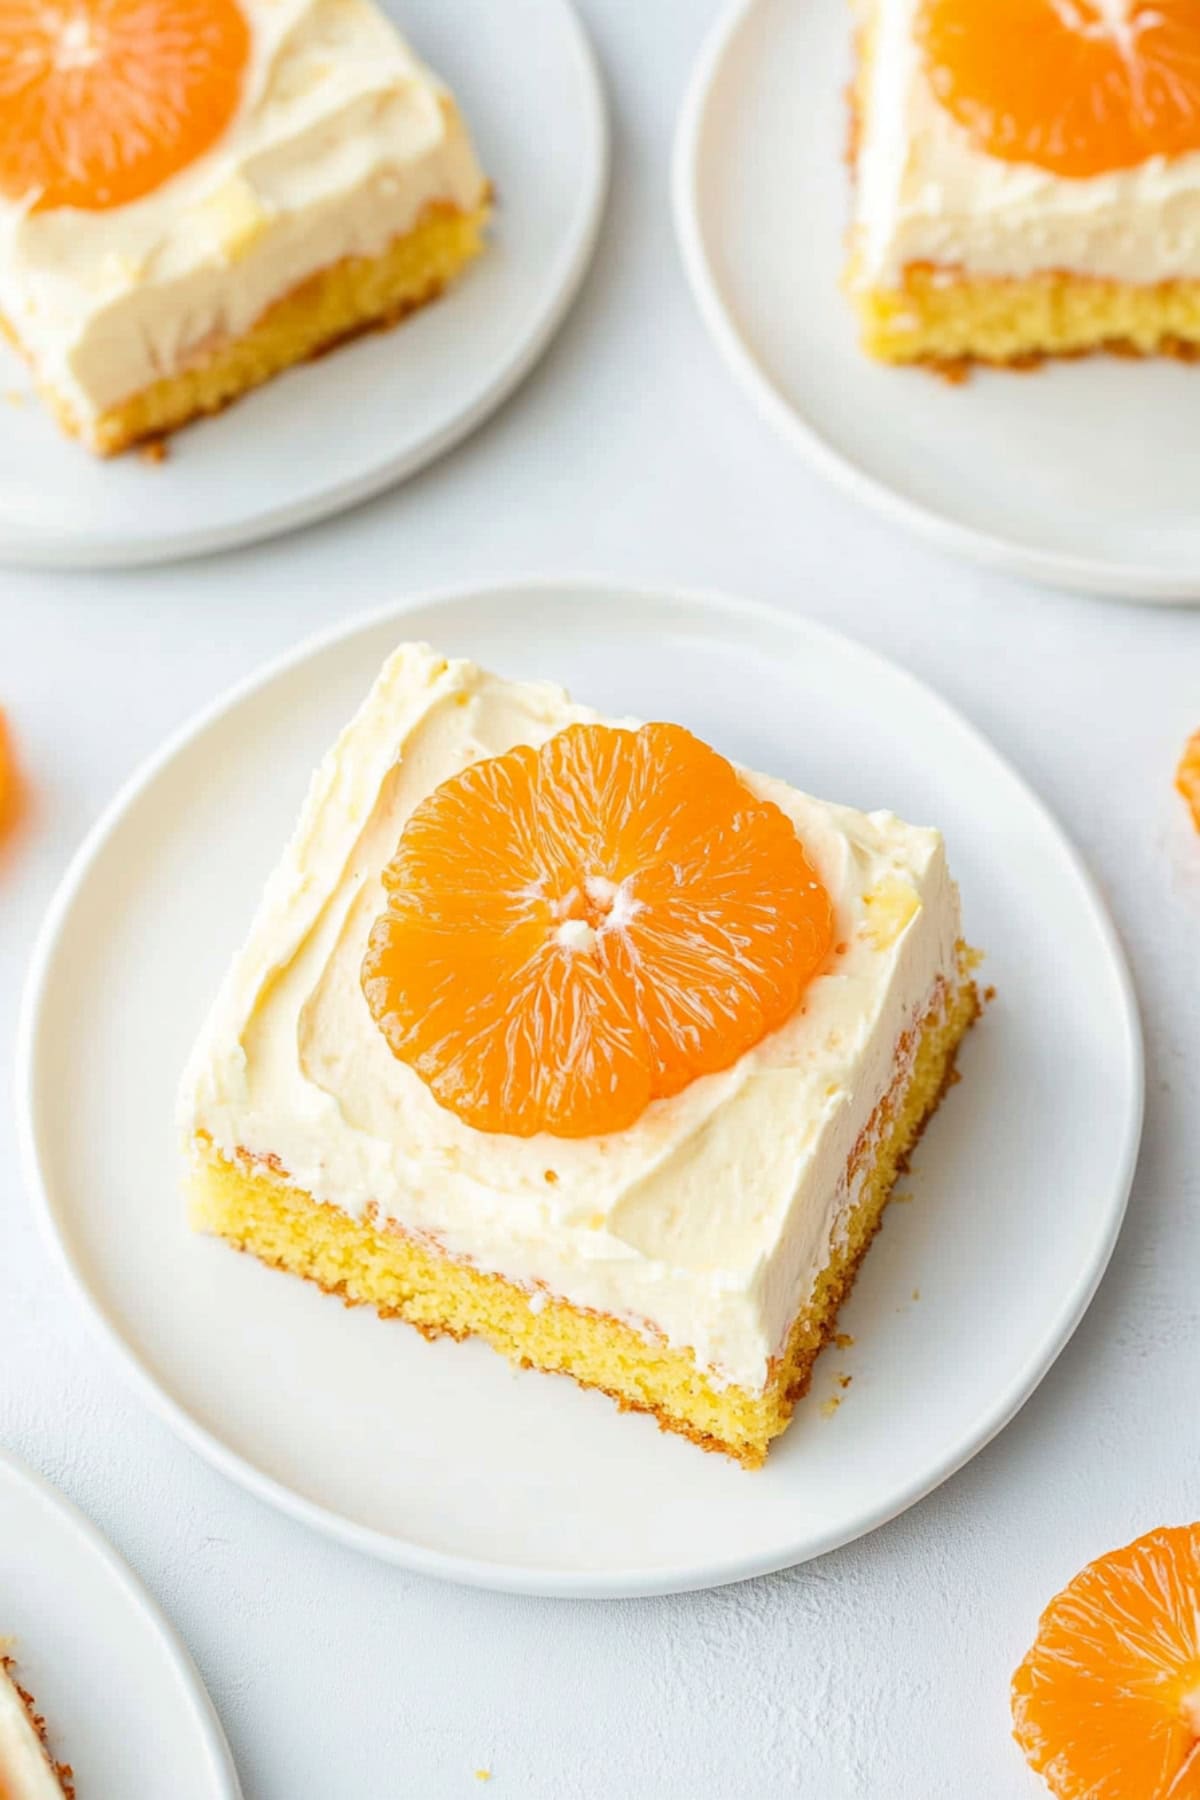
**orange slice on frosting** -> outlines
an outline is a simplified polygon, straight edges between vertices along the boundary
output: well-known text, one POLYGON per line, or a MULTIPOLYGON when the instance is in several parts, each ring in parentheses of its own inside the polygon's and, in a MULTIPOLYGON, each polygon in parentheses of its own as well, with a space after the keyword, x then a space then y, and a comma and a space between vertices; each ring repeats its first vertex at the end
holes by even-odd
POLYGON ((154 191, 213 146, 230 123, 238 107, 250 48, 250 29, 235 0, 0 0, 0 195, 38 209, 72 207, 97 212, 135 201, 154 191))
POLYGON ((395 1056, 415 1070, 440 1103, 476 1129, 525 1137, 544 1132, 569 1139, 615 1132, 633 1124, 651 1102, 677 1093, 698 1077, 725 1069, 787 1019, 832 947, 833 907, 790 821, 778 807, 755 796, 723 758, 679 726, 655 723, 636 730, 579 724, 556 734, 537 751, 525 746, 474 765, 441 785, 411 815, 384 878, 388 905, 373 929, 362 975, 367 1001, 395 1056))
POLYGON ((922 0, 916 31, 934 93, 979 149, 999 160, 1037 165, 1061 177, 1085 178, 1200 149, 1200 7, 1195 0, 922 0))

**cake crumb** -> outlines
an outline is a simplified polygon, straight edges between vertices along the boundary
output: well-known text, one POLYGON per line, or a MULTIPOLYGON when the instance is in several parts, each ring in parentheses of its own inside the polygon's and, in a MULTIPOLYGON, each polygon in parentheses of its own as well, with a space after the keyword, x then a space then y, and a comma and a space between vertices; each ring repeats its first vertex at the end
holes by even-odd
POLYGON ((839 1386, 844 1390, 848 1388, 852 1382, 853 1378, 850 1374, 840 1373, 836 1378, 839 1386))
POLYGON ((822 1402, 820 1409, 822 1416, 828 1418, 832 1417, 841 1404, 841 1395, 834 1395, 822 1402))
POLYGON ((490 1768, 484 1767, 475 1769, 474 1774, 476 1780, 482 1782, 487 1782, 491 1780, 492 1774, 490 1768))
POLYGON ((984 988, 983 998, 985 1003, 990 1004, 996 997, 997 990, 994 985, 990 984, 984 988))
POLYGON ((559 1178, 558 1173, 553 1169, 549 1168, 544 1171, 544 1179, 549 1185, 557 1184, 559 1178))
POLYGON ((844 1349, 853 1346, 856 1341, 852 1334, 841 1332, 836 1334, 834 1340, 836 1347, 844 1349))
POLYGON ((918 1302, 921 1297, 919 1287, 914 1287, 911 1296, 913 1302, 918 1302))
POLYGON ((147 464, 158 465, 164 463, 169 457, 169 448, 165 438, 150 439, 139 446, 138 454, 141 460, 147 464))

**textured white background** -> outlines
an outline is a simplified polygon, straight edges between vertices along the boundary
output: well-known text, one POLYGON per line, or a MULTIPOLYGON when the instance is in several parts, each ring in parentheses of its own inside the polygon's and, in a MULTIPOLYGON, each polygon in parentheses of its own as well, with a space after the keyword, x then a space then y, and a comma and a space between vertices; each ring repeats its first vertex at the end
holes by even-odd
MULTIPOLYGON (((909 664, 987 730, 1058 812, 1105 886, 1130 953, 1148 1030, 1148 1126, 1129 1218, 1108 1277, 1075 1340, 1014 1425, 937 1495, 868 1540, 790 1574, 675 1601, 579 1604, 525 1601, 441 1587, 328 1546, 223 1482, 132 1401, 76 1314, 26 1215, 7 1106, 0 1116, 0 1440, 44 1471, 83 1506, 147 1581, 188 1641, 223 1717, 249 1800, 429 1800, 482 1793, 543 1799, 1019 1800, 1039 1792, 1008 1739, 1007 1682, 1046 1597, 1087 1558, 1160 1522, 1200 1517, 1200 850, 1169 787, 1174 756, 1200 717, 1200 615, 1057 597, 947 563, 850 506, 793 460, 749 411, 701 333, 677 264, 667 205, 670 134, 685 79, 712 9, 708 0, 583 0, 610 84, 616 143, 615 187, 594 273, 561 339, 527 388, 468 446, 397 493, 334 524, 261 549, 169 570, 97 577, 0 573, 0 702, 10 709, 36 797, 26 832, 0 861, 0 1078, 8 1088, 13 1023, 28 945, 69 853, 117 785, 181 718, 301 635, 412 587, 554 568, 723 587, 805 610, 909 664)), ((80 1800, 171 1800, 166 1770, 139 1795, 84 1795, 80 1800)))

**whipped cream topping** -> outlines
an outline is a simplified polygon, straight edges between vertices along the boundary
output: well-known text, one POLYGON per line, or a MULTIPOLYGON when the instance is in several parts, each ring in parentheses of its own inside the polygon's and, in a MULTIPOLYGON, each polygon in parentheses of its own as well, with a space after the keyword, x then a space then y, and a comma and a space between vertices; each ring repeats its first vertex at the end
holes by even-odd
POLYGON ((442 200, 468 212, 482 204, 487 188, 465 127, 448 93, 419 63, 386 18, 365 0, 239 0, 250 24, 253 48, 238 114, 213 148, 143 199, 98 213, 63 207, 41 212, 0 199, 0 307, 43 382, 64 401, 84 429, 91 418, 182 367, 218 342, 244 334, 272 302, 344 256, 378 257, 392 239, 412 229, 429 203, 442 200))
MULTIPOLYGON (((63 1800, 63 1791, 36 1730, 9 1674, 0 1660, 0 1795, 6 1800, 63 1800)), ((0 1642, 0 1654, 4 1647, 0 1642)))
POLYGON ((598 717, 549 684, 505 682, 464 661, 448 662, 423 646, 401 646, 384 667, 363 707, 316 772, 295 833, 203 1031, 183 1083, 179 1121, 188 1146, 199 1132, 227 1157, 274 1155, 295 1184, 356 1216, 368 1210, 528 1288, 533 1306, 547 1292, 658 1331, 724 1380, 759 1389, 853 1199, 846 1166, 877 1104, 896 1078, 896 1045, 955 974, 960 912, 938 832, 812 800, 781 782, 742 771, 747 786, 784 809, 834 902, 839 952, 809 986, 795 1015, 733 1066, 649 1107, 629 1130, 587 1140, 523 1139, 476 1131, 439 1106, 415 1072, 393 1058, 361 994, 360 969, 371 925, 385 903, 381 877, 412 808, 437 785, 472 762, 598 717))
POLYGON ((920 0, 859 0, 865 27, 866 80, 860 98, 852 280, 871 287, 900 286, 906 265, 923 262, 976 274, 1023 278, 1044 271, 1067 272, 1136 284, 1200 278, 1200 153, 1152 159, 1136 167, 1084 178, 1065 178, 1032 164, 1006 162, 983 153, 933 93, 914 33, 920 0))

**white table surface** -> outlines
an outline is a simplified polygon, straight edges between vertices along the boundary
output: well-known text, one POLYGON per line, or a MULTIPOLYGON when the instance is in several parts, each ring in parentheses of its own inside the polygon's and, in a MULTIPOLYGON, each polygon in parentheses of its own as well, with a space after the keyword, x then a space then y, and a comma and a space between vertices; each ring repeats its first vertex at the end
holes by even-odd
POLYGON ((1155 1525, 1200 1515, 1200 1105, 1200 848, 1170 787, 1175 756, 1200 719, 1200 614, 1060 597, 949 563, 858 510, 797 463, 749 410, 701 332, 678 266, 668 210, 668 157, 676 108, 712 4, 582 0, 609 80, 615 131, 614 189, 595 270, 559 342, 525 389, 469 444, 398 492, 331 524, 258 549, 169 569, 88 577, 0 571, 0 685, 36 795, 26 830, 0 859, 0 1081, 10 1086, 12 1033, 28 945, 69 855, 112 791, 172 726, 251 668, 311 631, 408 589, 503 574, 571 569, 666 583, 711 584, 800 608, 904 661, 964 709, 1036 785, 1073 834, 1107 891, 1133 965, 1148 1034, 1147 1130, 1129 1217, 1108 1276, 1077 1337, 1022 1414, 992 1446, 933 1497, 869 1539, 790 1574, 680 1599, 606 1604, 526 1601, 441 1586, 338 1550, 253 1500, 201 1464, 131 1398, 71 1302, 27 1216, 8 1106, 0 1114, 0 1441, 46 1473, 86 1510, 154 1591, 192 1648, 226 1726, 249 1800, 429 1800, 482 1793, 549 1800, 802 1796, 804 1800, 1003 1800, 1040 1793, 1008 1738, 1007 1683, 1046 1598, 1087 1559, 1155 1525))

